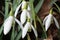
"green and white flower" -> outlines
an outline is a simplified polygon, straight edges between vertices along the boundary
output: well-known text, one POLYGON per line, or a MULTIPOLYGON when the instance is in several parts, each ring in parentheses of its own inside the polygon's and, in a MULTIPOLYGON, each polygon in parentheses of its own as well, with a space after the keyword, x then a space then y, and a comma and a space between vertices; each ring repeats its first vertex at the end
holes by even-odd
POLYGON ((28 31, 28 29, 32 28, 31 29, 33 30, 36 37, 38 36, 37 33, 37 32, 33 26, 30 22, 27 22, 24 27, 22 31, 22 37, 23 39, 26 35, 28 31))
MULTIPOLYGON (((18 13, 19 8, 21 7, 22 10, 21 16, 20 16, 20 20, 23 25, 26 22, 27 17, 29 17, 28 15, 31 15, 30 13, 31 13, 31 9, 30 9, 30 6, 27 3, 26 1, 22 1, 22 3, 16 8, 15 15, 14 15, 16 17, 18 13)), ((30 17, 31 18, 31 17, 30 17)), ((31 20, 32 20, 32 19, 31 20)))
POLYGON ((5 20, 4 25, 4 32, 5 36, 10 30, 12 25, 13 20, 13 16, 10 16, 5 20))
POLYGON ((46 31, 47 31, 51 24, 51 21, 54 20, 56 26, 59 30, 59 24, 55 17, 51 14, 49 14, 49 15, 45 17, 43 21, 43 25, 45 25, 45 27, 46 31))
POLYGON ((14 17, 15 16, 16 17, 18 13, 19 8, 21 7, 22 11, 20 18, 20 20, 22 24, 26 23, 23 28, 22 31, 22 38, 24 38, 26 36, 28 29, 32 28, 33 32, 34 31, 36 38, 37 36, 37 32, 31 23, 32 23, 31 13, 31 9, 29 5, 29 3, 28 5, 26 1, 22 1, 22 2, 16 9, 14 17), (29 19, 29 21, 26 22, 27 21, 25 20, 29 19))
POLYGON ((23 26, 20 21, 12 16, 9 16, 4 22, 4 35, 8 34, 8 33, 10 30, 12 26, 13 21, 16 21, 22 30, 23 28, 23 26))
POLYGON ((25 4, 26 5, 27 4, 26 1, 21 1, 23 2, 19 4, 16 9, 14 17, 15 16, 16 17, 21 6, 22 10, 26 8, 25 4))
POLYGON ((10 30, 14 21, 16 21, 19 25, 22 30, 23 28, 23 27, 20 21, 13 16, 12 10, 11 9, 9 17, 4 21, 4 35, 8 34, 8 33, 10 30))

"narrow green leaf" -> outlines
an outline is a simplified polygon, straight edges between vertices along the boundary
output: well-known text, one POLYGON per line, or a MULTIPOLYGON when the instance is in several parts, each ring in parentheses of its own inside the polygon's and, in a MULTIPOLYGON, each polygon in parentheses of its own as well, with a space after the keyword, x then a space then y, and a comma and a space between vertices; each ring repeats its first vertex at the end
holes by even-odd
POLYGON ((42 6, 42 5, 44 1, 45 0, 40 0, 38 4, 37 4, 35 8, 35 12, 38 13, 38 12, 42 6))
POLYGON ((11 36, 11 40, 14 40, 15 35, 14 34, 14 27, 13 27, 11 36))
POLYGON ((35 1, 33 0, 28 0, 32 3, 35 1))
POLYGON ((18 0, 18 4, 20 4, 22 0, 18 0))
POLYGON ((18 27, 18 31, 15 31, 15 38, 18 34, 18 33, 21 29, 19 25, 16 27, 18 27))
POLYGON ((20 39, 22 35, 22 31, 20 30, 18 34, 15 39, 15 40, 19 40, 20 39))
POLYGON ((0 36, 2 34, 3 28, 3 24, 0 29, 0 36))
POLYGON ((0 35, 0 40, 2 40, 3 34, 0 35))
POLYGON ((5 1, 5 17, 4 15, 5 18, 3 19, 6 19, 8 15, 8 13, 9 9, 8 11, 9 3, 5 1))
POLYGON ((50 4, 52 7, 53 3, 54 3, 58 0, 51 0, 50 4))
POLYGON ((60 8, 55 2, 54 4, 57 8, 60 14, 60 8))
POLYGON ((27 40, 31 40, 31 39, 28 33, 27 35, 27 40))
POLYGON ((13 10, 15 11, 17 6, 20 4, 21 0, 13 0, 13 10))
POLYGON ((46 30, 45 29, 40 18, 37 16, 37 20, 38 20, 43 30, 43 35, 46 35, 43 37, 47 38, 46 30))
POLYGON ((12 0, 5 0, 5 13, 4 20, 8 17, 9 7, 9 2, 12 0))

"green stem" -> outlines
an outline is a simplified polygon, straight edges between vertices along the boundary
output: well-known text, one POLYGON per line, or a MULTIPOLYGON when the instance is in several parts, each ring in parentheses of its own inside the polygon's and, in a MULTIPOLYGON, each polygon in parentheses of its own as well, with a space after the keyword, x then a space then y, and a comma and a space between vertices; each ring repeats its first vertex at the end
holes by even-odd
POLYGON ((12 29, 11 40, 15 40, 15 21, 13 21, 12 25, 12 29))
POLYGON ((41 20, 40 20, 38 16, 37 15, 37 19, 41 25, 42 28, 45 34, 46 39, 47 37, 46 31, 43 25, 41 20))
POLYGON ((35 12, 33 2, 30 2, 31 9, 32 13, 32 17, 34 21, 34 26, 36 29, 36 23, 35 16, 35 12))
POLYGON ((13 27, 11 36, 11 40, 14 40, 14 27, 13 27))
POLYGON ((53 14, 53 8, 50 9, 50 14, 53 14))
POLYGON ((58 9, 60 13, 60 8, 54 1, 54 3, 58 9))
MULTIPOLYGON (((34 21, 34 25, 35 29, 37 29, 36 24, 36 14, 34 8, 33 2, 29 0, 30 1, 30 5, 32 13, 32 17, 34 21)), ((35 39, 38 40, 38 37, 35 39)))
POLYGON ((27 40, 31 40, 29 34, 27 32, 27 40))

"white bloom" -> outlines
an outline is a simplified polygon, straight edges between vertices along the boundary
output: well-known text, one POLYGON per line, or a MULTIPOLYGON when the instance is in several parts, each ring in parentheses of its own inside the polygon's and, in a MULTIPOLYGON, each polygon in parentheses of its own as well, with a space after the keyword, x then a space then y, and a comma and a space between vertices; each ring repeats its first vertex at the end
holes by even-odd
POLYGON ((4 32, 5 36, 10 30, 12 25, 13 20, 13 16, 10 16, 5 20, 4 25, 4 32))
POLYGON ((17 22, 21 29, 23 29, 23 25, 22 24, 19 20, 15 18, 16 23, 17 22))
POLYGON ((26 20, 27 10, 23 10, 21 14, 20 20, 22 24, 24 24, 26 20))
POLYGON ((23 9, 26 3, 26 1, 21 1, 23 2, 19 5, 18 6, 16 9, 14 16, 16 17, 18 13, 19 9, 21 6, 22 4, 22 9, 23 9))
POLYGON ((45 21, 45 25, 46 31, 48 29, 51 23, 52 17, 52 16, 53 15, 49 14, 47 20, 45 21))
POLYGON ((26 36, 27 32, 30 27, 32 28, 36 37, 38 36, 37 33, 37 32, 33 26, 30 22, 27 22, 22 31, 22 38, 24 38, 26 36))
POLYGON ((23 27, 20 21, 17 21, 19 20, 13 17, 14 16, 10 16, 5 20, 4 25, 4 35, 5 35, 10 31, 13 21, 16 21, 21 28, 22 30, 23 28, 23 27))
POLYGON ((52 18, 55 22, 55 26, 56 25, 58 29, 59 27, 59 25, 55 17, 51 14, 48 15, 48 17, 47 15, 43 21, 43 26, 45 23, 45 27, 46 31, 47 31, 51 24, 52 18))
POLYGON ((30 20, 31 24, 32 22, 32 20, 31 13, 27 11, 27 16, 30 20))
POLYGON ((54 16, 53 17, 53 18, 55 22, 56 27, 59 29, 59 24, 54 16))
POLYGON ((29 4, 27 10, 30 11, 31 11, 30 5, 29 4))
POLYGON ((30 12, 31 14, 31 10, 29 5, 25 5, 28 3, 26 1, 22 1, 22 2, 16 9, 14 17, 15 16, 16 17, 18 13, 19 8, 21 7, 22 9, 22 11, 20 19, 21 23, 24 24, 27 18, 26 17, 30 18, 32 21, 31 17, 30 12), (27 9, 24 7, 28 6, 27 9))
POLYGON ((30 12, 28 10, 24 9, 21 14, 20 19, 21 23, 24 24, 27 18, 28 18, 32 20, 30 12))
POLYGON ((31 13, 27 11, 27 17, 31 19, 31 13))
POLYGON ((16 9, 14 16, 16 17, 18 13, 20 6, 21 8, 22 2, 16 9))

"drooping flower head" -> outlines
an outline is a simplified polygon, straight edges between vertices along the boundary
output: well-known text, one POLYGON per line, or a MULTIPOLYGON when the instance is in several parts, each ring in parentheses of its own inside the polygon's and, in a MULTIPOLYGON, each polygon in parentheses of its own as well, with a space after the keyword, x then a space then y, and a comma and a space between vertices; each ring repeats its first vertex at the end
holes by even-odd
POLYGON ((23 28, 23 27, 21 23, 22 22, 18 22, 20 21, 13 16, 13 15, 12 8, 9 14, 9 16, 4 22, 4 35, 8 34, 12 26, 12 24, 15 20, 19 25, 22 30, 23 28))
POLYGON ((31 10, 29 5, 30 4, 26 2, 28 1, 22 1, 22 2, 16 9, 14 17, 15 16, 16 17, 18 13, 19 8, 21 7, 22 10, 20 18, 21 23, 24 24, 26 21, 27 17, 31 17, 27 15, 31 15, 31 11, 30 13, 31 10))
POLYGON ((4 22, 4 32, 5 36, 10 30, 12 25, 13 20, 14 20, 12 11, 11 9, 9 16, 4 22))
POLYGON ((52 21, 54 20, 56 26, 59 30, 59 25, 57 20, 56 19, 52 14, 53 13, 51 8, 50 13, 50 14, 44 18, 43 23, 43 25, 45 25, 46 32, 50 26, 52 21))
POLYGON ((22 37, 23 39, 26 35, 28 31, 28 29, 32 28, 32 30, 33 30, 36 37, 37 37, 37 32, 31 23, 32 23, 31 12, 31 10, 29 4, 28 5, 26 1, 22 1, 22 2, 16 9, 14 17, 15 16, 16 17, 18 13, 19 8, 21 7, 22 11, 21 13, 20 20, 22 24, 22 25, 26 22, 26 23, 23 28, 22 31, 22 37), (26 21, 26 20, 27 20, 28 21, 26 21))
POLYGON ((36 37, 38 36, 37 32, 34 27, 30 21, 30 20, 29 18, 24 26, 23 30, 22 31, 22 37, 23 39, 26 35, 28 31, 29 28, 30 30, 30 27, 33 31, 36 37))

